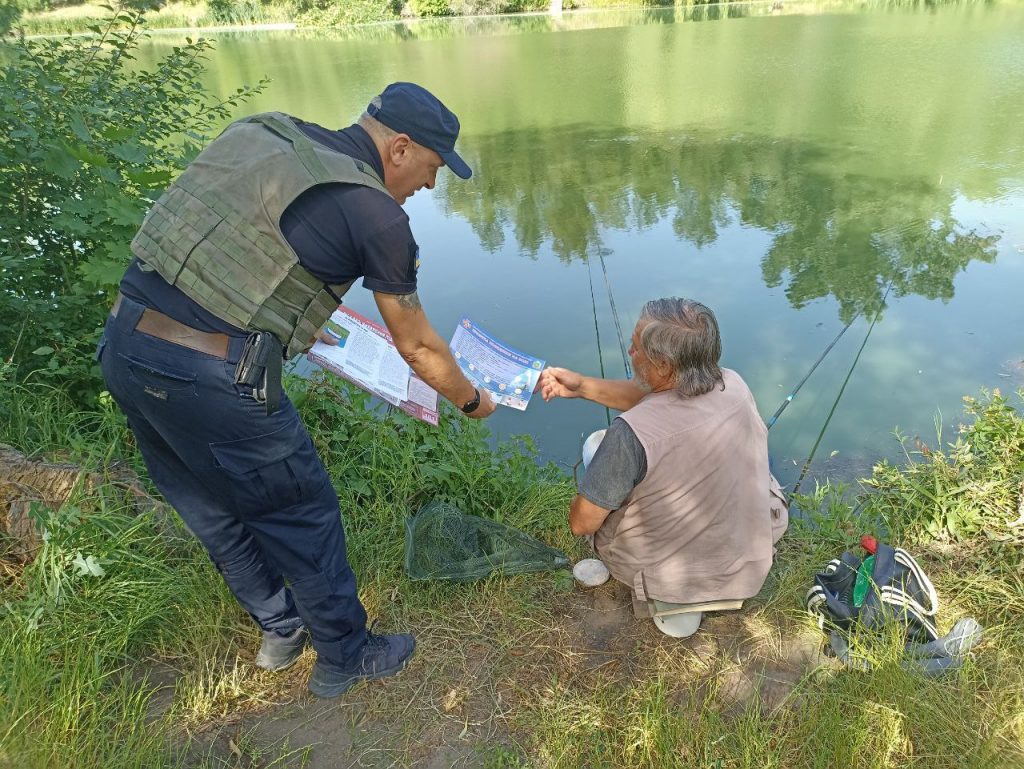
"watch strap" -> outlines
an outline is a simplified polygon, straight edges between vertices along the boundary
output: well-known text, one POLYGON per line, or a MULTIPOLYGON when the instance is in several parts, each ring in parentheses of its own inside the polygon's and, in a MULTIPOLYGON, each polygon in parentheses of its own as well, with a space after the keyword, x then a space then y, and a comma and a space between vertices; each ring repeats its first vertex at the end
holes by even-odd
POLYGON ((479 389, 475 388, 474 389, 475 394, 473 399, 469 401, 461 407, 461 411, 466 414, 469 414, 475 411, 478 407, 480 403, 480 394, 479 389))

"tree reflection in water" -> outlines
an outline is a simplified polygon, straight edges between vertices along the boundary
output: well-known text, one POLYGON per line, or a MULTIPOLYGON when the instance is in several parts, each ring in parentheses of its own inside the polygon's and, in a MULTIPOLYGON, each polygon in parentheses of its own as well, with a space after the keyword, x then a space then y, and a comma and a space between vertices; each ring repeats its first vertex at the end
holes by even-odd
POLYGON ((701 248, 715 242, 722 230, 733 223, 771 233, 771 244, 761 258, 762 277, 768 287, 783 286, 791 304, 798 308, 815 299, 835 296, 843 322, 878 305, 886 286, 892 281, 891 298, 912 294, 946 301, 953 297, 955 276, 973 260, 994 261, 997 236, 980 234, 959 224, 952 211, 958 192, 922 177, 893 179, 872 172, 872 159, 835 147, 746 136, 721 139, 689 135, 603 133, 582 127, 557 132, 534 130, 473 137, 468 143, 470 164, 479 172, 473 184, 446 184, 441 194, 448 213, 466 218, 486 250, 500 249, 510 231, 522 253, 535 258, 546 242, 561 260, 585 259, 601 247, 604 230, 641 231, 667 219, 679 239, 701 248))

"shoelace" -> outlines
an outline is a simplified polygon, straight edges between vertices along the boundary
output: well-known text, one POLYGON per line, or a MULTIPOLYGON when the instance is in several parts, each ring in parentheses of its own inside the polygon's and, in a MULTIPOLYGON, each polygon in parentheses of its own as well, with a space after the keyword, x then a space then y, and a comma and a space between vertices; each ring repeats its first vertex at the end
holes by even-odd
POLYGON ((377 620, 375 618, 366 631, 366 641, 367 645, 377 648, 383 648, 388 646, 388 642, 385 640, 384 636, 374 633, 374 629, 377 624, 377 620))

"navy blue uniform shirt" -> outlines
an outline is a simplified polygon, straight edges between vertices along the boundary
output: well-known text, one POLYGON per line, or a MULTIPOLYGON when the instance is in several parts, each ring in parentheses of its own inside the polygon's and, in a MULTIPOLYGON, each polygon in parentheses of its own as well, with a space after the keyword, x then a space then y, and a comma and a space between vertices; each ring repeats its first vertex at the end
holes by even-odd
MULTIPOLYGON (((282 216, 280 226, 287 241, 295 251, 301 265, 326 283, 343 283, 363 276, 363 287, 376 292, 405 295, 416 291, 417 246, 410 230, 408 216, 392 197, 375 189, 355 184, 325 184, 312 187, 290 204, 282 216)), ((127 270, 119 288, 124 295, 198 330, 243 336, 246 332, 216 317, 167 282, 155 271, 143 272, 136 258, 127 270)), ((382 180, 384 175, 381 157, 369 134, 358 125, 335 131, 311 123, 295 120, 300 129, 316 142, 369 164, 382 180)))

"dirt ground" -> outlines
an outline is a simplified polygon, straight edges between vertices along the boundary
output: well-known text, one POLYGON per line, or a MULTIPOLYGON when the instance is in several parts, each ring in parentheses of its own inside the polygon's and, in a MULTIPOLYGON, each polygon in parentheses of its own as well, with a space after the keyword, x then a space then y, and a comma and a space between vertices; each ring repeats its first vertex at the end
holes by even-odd
MULTIPOLYGON (((500 621, 477 616, 456 617, 465 627, 417 626, 418 654, 397 678, 363 684, 334 701, 317 700, 304 688, 314 653, 309 650, 294 668, 281 674, 274 696, 252 709, 231 713, 187 735, 189 765, 258 768, 344 769, 348 767, 415 767, 423 769, 504 766, 496 757, 525 757, 522 737, 516 733, 516 711, 526 703, 535 703, 537 694, 553 676, 563 680, 596 675, 611 686, 649 674, 656 665, 699 685, 687 690, 716 698, 716 707, 739 710, 756 697, 765 710, 780 707, 804 675, 827 661, 820 653, 821 634, 787 639, 758 621, 758 607, 706 615, 698 632, 688 639, 674 639, 660 633, 651 621, 634 618, 627 588, 613 581, 598 588, 556 593, 548 614, 532 628, 524 621, 516 632, 500 621)), ((169 706, 168 687, 154 695, 153 709, 169 706)), ((150 676, 173 689, 173 680, 164 673, 150 676)), ((679 707, 699 707, 703 702, 679 702, 679 707)))

